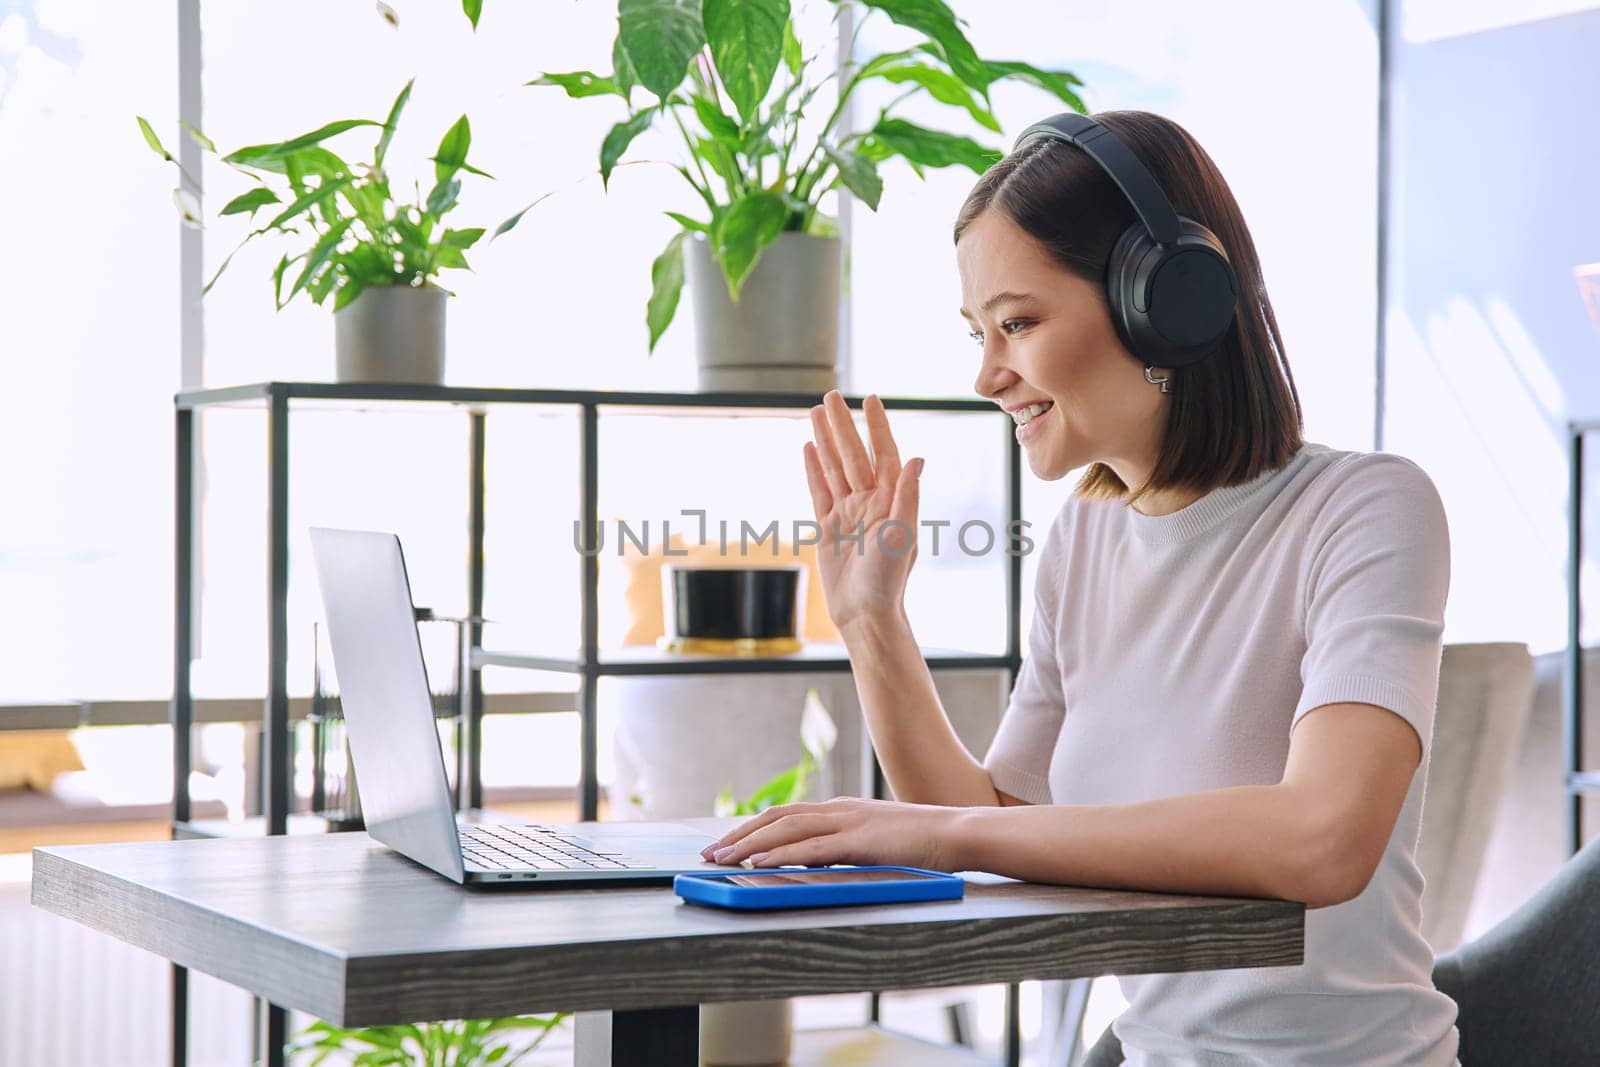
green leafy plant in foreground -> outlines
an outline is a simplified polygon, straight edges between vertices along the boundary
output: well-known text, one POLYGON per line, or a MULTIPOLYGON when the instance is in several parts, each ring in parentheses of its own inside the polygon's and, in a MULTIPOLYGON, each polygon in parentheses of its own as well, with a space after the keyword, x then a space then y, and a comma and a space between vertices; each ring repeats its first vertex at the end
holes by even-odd
MULTIPOLYGON (((624 101, 628 112, 603 138, 598 159, 604 184, 635 137, 659 123, 670 124, 682 137, 690 163, 675 166, 704 204, 706 219, 667 211, 680 228, 651 266, 652 290, 646 313, 650 351, 673 318, 684 279, 684 241, 704 234, 734 299, 765 249, 783 233, 828 234, 837 232, 835 221, 819 210, 823 194, 843 186, 876 212, 883 188, 878 166, 892 157, 902 157, 920 178, 928 167, 965 166, 980 175, 1003 154, 965 136, 924 127, 890 114, 901 101, 919 93, 956 108, 991 133, 1002 130, 991 109, 990 87, 1005 78, 1032 83, 1078 111, 1085 109, 1074 88, 1082 82, 1068 71, 1043 70, 1021 61, 981 59, 965 35, 964 24, 942 0, 862 0, 861 24, 876 11, 922 38, 909 48, 877 55, 845 71, 835 103, 820 128, 802 137, 800 124, 820 88, 838 75, 807 76, 816 55, 804 56, 787 0, 619 0, 618 33, 612 48, 613 72, 608 76, 585 70, 542 74, 529 85, 560 86, 571 98, 616 97, 624 101), (863 128, 841 136, 836 126, 859 87, 878 80, 904 89, 863 128), (634 107, 636 88, 645 89, 655 100, 634 107)), ((521 215, 508 219, 495 236, 514 225, 521 215)))
POLYGON ((569 1017, 569 1012, 542 1016, 518 1016, 488 1019, 348 1029, 320 1021, 313 1023, 285 1048, 286 1058, 307 1053, 311 1058, 301 1061, 304 1067, 317 1067, 337 1052, 353 1056, 353 1067, 511 1067, 537 1047, 555 1029, 569 1017))
MULTIPOLYGON (((492 178, 466 160, 472 136, 467 116, 461 116, 445 134, 434 157, 434 183, 425 197, 417 183, 414 202, 402 202, 392 194, 385 164, 387 151, 413 86, 409 81, 394 101, 385 120, 343 119, 281 142, 244 147, 220 157, 222 162, 253 180, 256 186, 226 202, 219 217, 245 216, 252 224, 263 211, 269 220, 248 232, 203 289, 208 293, 240 248, 267 234, 299 238, 300 251, 282 256, 273 272, 274 302, 280 309, 303 291, 319 306, 332 297, 334 311, 343 308, 369 287, 430 285, 443 269, 470 269, 465 254, 484 234, 483 228, 449 229, 442 221, 458 204, 462 172, 492 178), (329 140, 363 126, 379 131, 370 162, 349 163, 328 146, 329 140)), ((145 118, 137 118, 145 142, 164 159, 178 165, 145 118)), ((216 145, 199 130, 185 124, 184 129, 206 153, 217 154, 216 145)), ((201 224, 181 184, 176 194, 187 223, 201 224)), ((179 167, 182 181, 193 189, 199 186, 179 167)))

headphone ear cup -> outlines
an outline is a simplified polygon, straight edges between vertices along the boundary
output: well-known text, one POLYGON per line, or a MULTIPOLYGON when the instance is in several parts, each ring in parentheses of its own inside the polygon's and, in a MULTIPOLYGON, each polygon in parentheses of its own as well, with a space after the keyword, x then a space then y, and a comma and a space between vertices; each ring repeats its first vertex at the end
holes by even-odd
POLYGON ((1119 237, 1108 260, 1106 284, 1108 300, 1119 335, 1130 351, 1146 365, 1181 368, 1207 356, 1234 324, 1239 284, 1220 242, 1207 228, 1187 218, 1181 218, 1179 239, 1166 247, 1156 244, 1141 226, 1132 226, 1119 237))
POLYGON ((1125 347, 1143 362, 1151 362, 1146 354, 1149 344, 1145 337, 1148 332, 1148 326, 1141 322, 1142 315, 1136 307, 1135 281, 1139 275, 1139 264, 1149 257, 1150 253, 1159 250, 1141 223, 1135 223, 1124 230, 1115 243, 1107 263, 1105 289, 1114 325, 1125 347))

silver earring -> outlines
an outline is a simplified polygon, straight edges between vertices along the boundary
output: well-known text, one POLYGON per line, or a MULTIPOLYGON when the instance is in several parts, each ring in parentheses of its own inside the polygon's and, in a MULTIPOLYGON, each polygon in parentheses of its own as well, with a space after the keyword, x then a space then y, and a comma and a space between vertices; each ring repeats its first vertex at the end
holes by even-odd
POLYGON ((1169 394, 1170 390, 1167 383, 1169 382, 1171 376, 1165 376, 1158 378, 1152 375, 1153 366, 1146 365, 1144 371, 1146 380, 1152 384, 1159 384, 1161 387, 1160 391, 1164 394, 1169 394))

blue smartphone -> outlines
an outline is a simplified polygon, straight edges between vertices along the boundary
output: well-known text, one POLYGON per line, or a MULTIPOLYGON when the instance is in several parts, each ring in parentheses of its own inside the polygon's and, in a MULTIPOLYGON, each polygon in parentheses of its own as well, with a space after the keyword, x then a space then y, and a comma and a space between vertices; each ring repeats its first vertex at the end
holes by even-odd
POLYGON ((965 885, 960 877, 946 873, 900 866, 864 866, 856 867, 790 868, 756 869, 725 873, 685 873, 674 876, 675 893, 689 903, 740 910, 763 910, 931 900, 962 899, 965 885))

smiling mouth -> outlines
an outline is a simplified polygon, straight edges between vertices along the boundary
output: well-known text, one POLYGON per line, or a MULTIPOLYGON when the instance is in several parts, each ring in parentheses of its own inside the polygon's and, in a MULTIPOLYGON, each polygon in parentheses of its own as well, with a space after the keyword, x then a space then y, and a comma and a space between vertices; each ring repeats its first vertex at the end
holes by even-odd
POLYGON ((1048 401, 1028 406, 1012 413, 1013 420, 1018 426, 1022 427, 1054 407, 1053 402, 1048 401))

